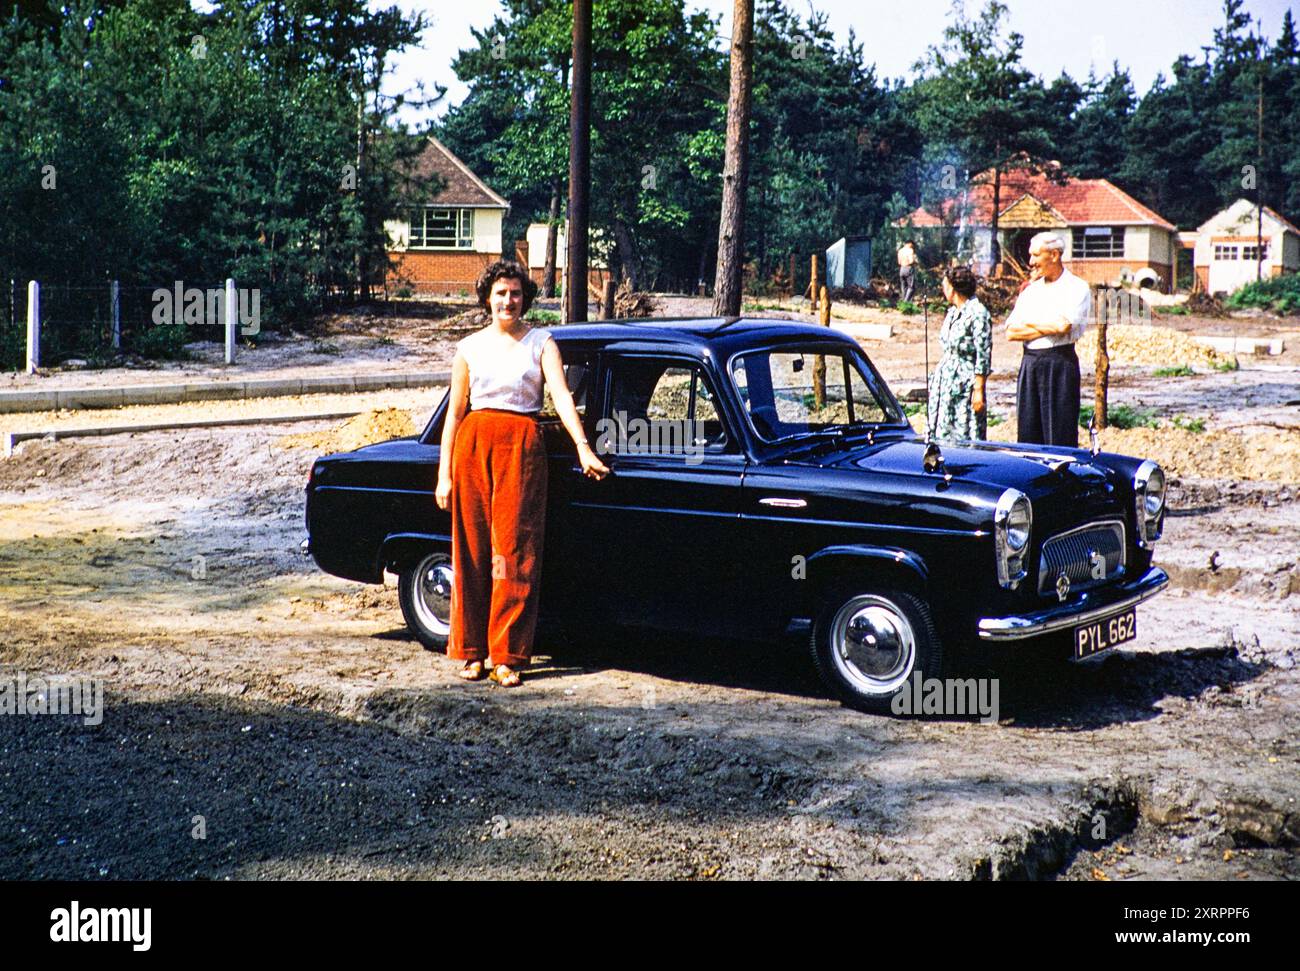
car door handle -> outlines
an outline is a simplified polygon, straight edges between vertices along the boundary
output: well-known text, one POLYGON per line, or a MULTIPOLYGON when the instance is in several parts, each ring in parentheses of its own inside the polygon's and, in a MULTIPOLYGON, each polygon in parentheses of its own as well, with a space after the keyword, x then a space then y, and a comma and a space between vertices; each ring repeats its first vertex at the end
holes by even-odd
POLYGON ((782 508, 806 508, 807 502, 802 499, 777 497, 766 497, 759 499, 759 503, 763 505, 782 508))

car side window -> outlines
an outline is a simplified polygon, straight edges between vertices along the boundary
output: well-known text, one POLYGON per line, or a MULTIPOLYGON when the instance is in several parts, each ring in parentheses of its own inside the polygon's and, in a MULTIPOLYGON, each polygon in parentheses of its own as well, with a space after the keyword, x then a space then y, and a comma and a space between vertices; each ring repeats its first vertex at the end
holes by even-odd
MULTIPOLYGON (((594 355, 589 352, 582 352, 564 356, 564 371, 567 385, 572 395, 578 414, 585 419, 588 399, 590 395, 595 372, 594 355)), ((558 415, 548 387, 544 386, 543 403, 538 417, 543 420, 551 419, 558 420, 558 415)))
POLYGON ((621 358, 612 364, 609 414, 598 424, 599 444, 614 454, 687 455, 730 451, 730 441, 718 409, 716 394, 702 368, 687 362, 649 358, 621 358))

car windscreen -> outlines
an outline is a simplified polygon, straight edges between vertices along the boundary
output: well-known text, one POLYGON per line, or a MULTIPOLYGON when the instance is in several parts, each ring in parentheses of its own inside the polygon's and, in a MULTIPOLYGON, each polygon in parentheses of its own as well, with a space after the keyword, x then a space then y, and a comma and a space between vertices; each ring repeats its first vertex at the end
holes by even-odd
POLYGON ((760 439, 771 441, 831 428, 865 424, 900 424, 906 421, 878 376, 849 349, 833 350, 822 348, 782 348, 745 353, 733 359, 730 371, 748 417, 760 439))

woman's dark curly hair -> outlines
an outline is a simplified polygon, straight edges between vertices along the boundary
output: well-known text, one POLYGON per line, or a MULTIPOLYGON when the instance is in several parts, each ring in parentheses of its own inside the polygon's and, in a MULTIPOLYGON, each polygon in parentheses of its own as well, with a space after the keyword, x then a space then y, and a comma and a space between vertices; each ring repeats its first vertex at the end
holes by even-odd
POLYGON ((476 293, 481 306, 490 311, 489 297, 494 284, 501 279, 511 279, 520 281, 523 293, 523 314, 528 312, 538 292, 538 285, 529 276, 527 269, 515 260, 498 260, 488 265, 476 282, 476 293))
POLYGON ((965 266, 957 266, 949 268, 944 275, 955 292, 965 298, 970 299, 975 295, 977 288, 977 280, 971 269, 965 266))

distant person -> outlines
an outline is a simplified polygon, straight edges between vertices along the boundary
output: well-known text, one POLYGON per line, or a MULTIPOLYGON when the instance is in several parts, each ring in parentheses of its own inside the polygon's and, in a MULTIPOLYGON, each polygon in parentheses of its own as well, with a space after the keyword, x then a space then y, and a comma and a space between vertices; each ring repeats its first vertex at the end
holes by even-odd
POLYGON ((897 250, 900 284, 900 301, 911 301, 914 292, 917 256, 915 242, 909 238, 897 250))
POLYGON ((942 279, 943 294, 951 304, 940 332, 943 354, 930 380, 928 403, 928 421, 932 437, 945 440, 983 440, 987 438, 986 379, 991 370, 992 342, 992 324, 989 312, 975 295, 977 283, 974 273, 967 267, 959 266, 948 269, 942 279))
POLYGON ((1063 266, 1064 239, 1053 233, 1038 233, 1030 242, 1031 282, 1020 294, 1005 326, 1008 340, 1024 342, 1024 352, 1019 372, 1017 388, 1018 440, 1023 443, 1077 447, 1080 398, 1080 370, 1074 343, 1083 336, 1091 308, 1091 291, 1088 284, 1063 266))

